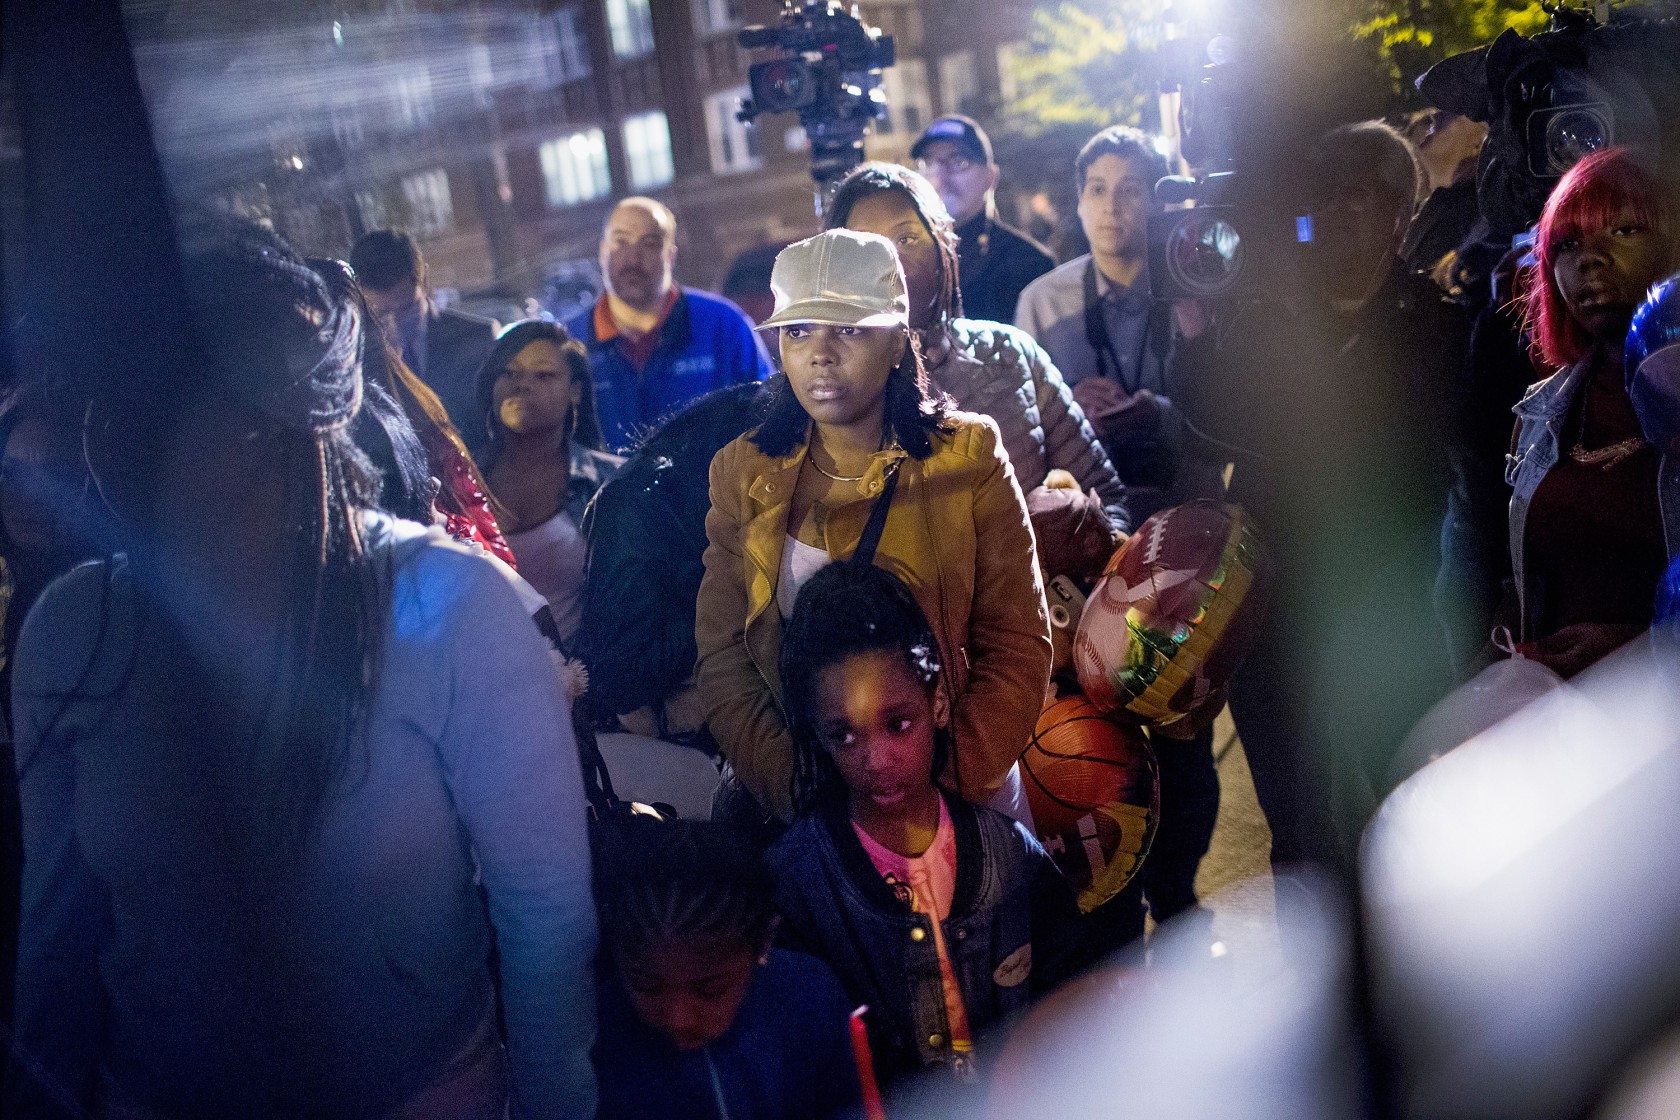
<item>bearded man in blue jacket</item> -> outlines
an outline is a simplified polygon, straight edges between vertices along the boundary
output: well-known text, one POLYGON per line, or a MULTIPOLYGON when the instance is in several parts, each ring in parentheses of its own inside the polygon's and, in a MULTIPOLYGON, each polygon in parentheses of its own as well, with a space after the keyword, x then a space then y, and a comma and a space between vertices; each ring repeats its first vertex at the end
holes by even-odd
POLYGON ((607 289, 593 308, 574 317, 566 326, 589 350, 598 412, 606 442, 618 450, 631 447, 663 418, 686 403, 719 387, 768 379, 773 372, 767 352, 742 311, 727 299, 675 284, 676 220, 669 208, 653 198, 631 197, 618 202, 606 224, 598 253, 607 289))

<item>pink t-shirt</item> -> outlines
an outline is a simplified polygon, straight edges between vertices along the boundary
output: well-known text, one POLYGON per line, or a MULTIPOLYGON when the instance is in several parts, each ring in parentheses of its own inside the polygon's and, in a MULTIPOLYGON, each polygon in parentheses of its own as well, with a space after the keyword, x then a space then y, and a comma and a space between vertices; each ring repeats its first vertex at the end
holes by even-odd
POLYGON ((940 970, 953 1049, 963 1053, 971 1048, 971 1037, 962 996, 947 950, 942 925, 950 912, 956 879, 957 855, 954 829, 947 806, 941 797, 939 820, 934 840, 927 850, 915 857, 903 856, 881 845, 853 821, 853 828, 875 868, 900 897, 907 888, 911 909, 930 918, 940 970))

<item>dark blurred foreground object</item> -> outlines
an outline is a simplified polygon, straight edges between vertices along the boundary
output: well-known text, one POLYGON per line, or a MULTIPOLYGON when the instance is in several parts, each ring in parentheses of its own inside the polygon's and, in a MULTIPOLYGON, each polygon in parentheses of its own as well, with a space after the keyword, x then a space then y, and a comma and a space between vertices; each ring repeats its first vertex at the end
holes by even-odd
POLYGON ((1530 39, 1508 29, 1489 45, 1442 61, 1420 78, 1417 86, 1429 104, 1490 125, 1477 172, 1480 207, 1493 239, 1506 241, 1533 224, 1557 179, 1584 155, 1613 146, 1637 146, 1655 152, 1667 177, 1680 170, 1680 22, 1612 16, 1608 25, 1598 25, 1590 9, 1562 8, 1554 14, 1553 30, 1530 39))
POLYGON ((760 422, 765 393, 756 382, 715 391, 674 414, 631 458, 594 500, 582 526, 590 547, 577 646, 590 674, 589 704, 600 717, 618 716, 631 731, 660 738, 697 731, 703 717, 691 687, 696 657, 695 630, 696 598, 702 575, 710 461, 718 450, 760 422))
POLYGON ((1388 797, 1366 835, 1363 860, 1366 924, 1376 1013, 1398 1051, 1404 1113, 1421 1117, 1545 1120, 1586 1115, 1607 1084, 1654 1036, 1680 1022, 1680 964, 1672 949, 1680 935, 1680 837, 1672 823, 1680 791, 1680 668, 1672 639, 1635 643, 1419 772, 1388 797))
POLYGON ((1273 865, 1314 860, 1350 869, 1351 845, 1376 801, 1369 791, 1408 730, 1451 686, 1446 645, 1436 614, 1434 593, 1459 423, 1468 321, 1429 280, 1410 273, 1396 255, 1421 184, 1415 161, 1402 139, 1386 126, 1370 122, 1331 130, 1309 149, 1297 175, 1314 217, 1313 240, 1301 257, 1291 300, 1225 307, 1211 328, 1183 347, 1184 382, 1180 403, 1198 430, 1247 452, 1236 459, 1229 491, 1262 531, 1276 574, 1269 621, 1231 687, 1231 709, 1273 837, 1273 865))

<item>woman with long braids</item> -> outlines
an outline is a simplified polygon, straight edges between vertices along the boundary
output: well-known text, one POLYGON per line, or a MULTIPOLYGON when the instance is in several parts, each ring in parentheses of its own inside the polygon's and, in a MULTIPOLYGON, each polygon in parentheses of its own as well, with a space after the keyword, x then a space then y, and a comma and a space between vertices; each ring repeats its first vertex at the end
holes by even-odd
POLYGON ((999 426, 1001 438, 1023 492, 1042 486, 1053 471, 1063 472, 1083 489, 1097 494, 1116 534, 1131 529, 1124 486, 1071 391, 1047 353, 1027 333, 1011 325, 962 317, 958 269, 958 234, 942 199, 925 177, 901 165, 870 161, 853 170, 840 182, 824 216, 826 226, 880 234, 893 242, 906 275, 911 327, 916 333, 931 385, 951 395, 959 408, 991 417, 999 426))
POLYGON ((22 633, 15 682, 25 861, 16 1033, 7 1115, 503 1117, 590 1115, 592 1108, 590 962, 595 940, 580 773, 565 703, 542 641, 501 569, 435 531, 370 511, 377 479, 347 433, 362 401, 360 317, 353 300, 264 230, 217 223, 188 230, 182 254, 199 351, 175 385, 130 394, 124 410, 96 400, 85 422, 89 469, 129 535, 128 551, 78 568, 48 588, 22 633), (492 985, 492 930, 501 983, 492 985))
POLYGON ((873 560, 905 580, 931 622, 948 672, 941 681, 954 747, 945 780, 963 797, 983 803, 997 794, 1027 742, 1044 698, 1051 658, 1047 614, 1024 500, 992 419, 947 410, 943 397, 930 395, 910 322, 904 275, 891 241, 874 234, 832 230, 782 250, 773 271, 775 313, 762 326, 779 326, 781 367, 764 423, 724 448, 712 461, 705 567, 697 608, 698 685, 711 732, 738 779, 763 812, 783 822, 791 820, 793 752, 777 668, 782 627, 803 581, 830 561, 873 549, 873 560))
POLYGON ((521 575, 548 600, 561 639, 570 643, 580 626, 587 547, 580 530, 584 511, 599 488, 621 468, 623 459, 604 451, 587 352, 563 327, 551 321, 533 319, 514 324, 500 335, 478 374, 478 395, 489 437, 484 474, 502 513, 504 527, 521 575))

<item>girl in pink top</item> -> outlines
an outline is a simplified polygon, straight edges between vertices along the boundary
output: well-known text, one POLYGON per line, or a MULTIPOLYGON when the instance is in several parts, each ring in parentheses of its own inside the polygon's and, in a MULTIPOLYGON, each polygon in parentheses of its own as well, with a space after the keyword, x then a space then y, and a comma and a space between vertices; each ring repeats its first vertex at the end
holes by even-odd
POLYGON ((802 587, 783 636, 781 671, 795 747, 796 822, 772 852, 785 941, 829 963, 854 1002, 870 1005, 866 1018, 877 1071, 886 1083, 927 1066, 943 1067, 965 1080, 986 1064, 973 1053, 982 1036, 1068 972, 1081 955, 1077 907, 1070 889, 1030 832, 1001 814, 950 795, 935 785, 944 761, 949 711, 939 684, 938 649, 923 613, 905 583, 884 569, 846 560, 820 570, 802 587))

